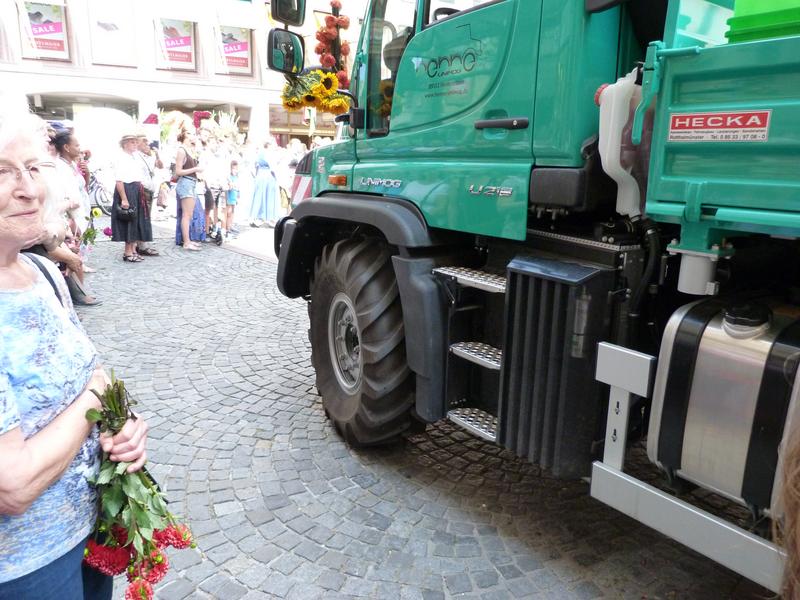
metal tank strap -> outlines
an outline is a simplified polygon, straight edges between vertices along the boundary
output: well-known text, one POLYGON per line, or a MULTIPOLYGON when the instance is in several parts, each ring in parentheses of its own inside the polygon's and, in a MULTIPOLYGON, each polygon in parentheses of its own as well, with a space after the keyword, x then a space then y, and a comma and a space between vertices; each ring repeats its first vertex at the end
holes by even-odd
POLYGON ((784 328, 778 335, 773 343, 766 362, 755 409, 744 473, 741 496, 749 505, 761 508, 768 508, 771 503, 772 492, 778 461, 778 448, 783 437, 784 427, 800 358, 800 320, 784 328))
POLYGON ((657 457, 662 466, 673 471, 680 468, 687 415, 698 351, 704 331, 708 324, 725 306, 721 300, 710 300, 695 305, 684 316, 676 333, 671 356, 663 402, 657 457))

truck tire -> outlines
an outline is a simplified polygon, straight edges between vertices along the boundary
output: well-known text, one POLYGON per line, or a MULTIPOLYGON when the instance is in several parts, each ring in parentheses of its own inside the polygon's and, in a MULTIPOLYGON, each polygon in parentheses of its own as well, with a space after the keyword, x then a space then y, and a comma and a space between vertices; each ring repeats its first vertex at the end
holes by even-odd
POLYGON ((395 440, 411 426, 412 418, 410 413, 414 403, 413 378, 407 363, 402 309, 389 249, 381 239, 345 239, 325 247, 316 261, 310 292, 309 314, 310 322, 309 336, 312 348, 312 364, 316 373, 316 386, 322 398, 325 412, 348 443, 358 447, 384 444, 395 440))

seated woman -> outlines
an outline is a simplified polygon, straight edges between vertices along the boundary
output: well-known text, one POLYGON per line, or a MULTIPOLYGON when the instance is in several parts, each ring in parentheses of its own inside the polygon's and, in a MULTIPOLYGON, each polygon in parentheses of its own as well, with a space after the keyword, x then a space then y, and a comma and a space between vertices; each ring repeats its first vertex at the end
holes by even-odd
POLYGON ((45 152, 44 123, 30 114, 0 108, 0 598, 23 600, 54 598, 105 600, 111 598, 112 579, 92 570, 82 570, 83 549, 97 519, 97 494, 86 478, 98 475, 101 447, 113 460, 129 462, 128 472, 139 470, 145 462, 146 423, 138 418, 129 420, 115 437, 102 436, 85 418, 86 410, 101 407, 93 391, 102 392, 108 380, 94 348, 74 312, 64 280, 51 262, 38 256, 21 254, 20 250, 45 240, 46 235, 42 216, 46 209, 47 180, 54 168, 45 152))

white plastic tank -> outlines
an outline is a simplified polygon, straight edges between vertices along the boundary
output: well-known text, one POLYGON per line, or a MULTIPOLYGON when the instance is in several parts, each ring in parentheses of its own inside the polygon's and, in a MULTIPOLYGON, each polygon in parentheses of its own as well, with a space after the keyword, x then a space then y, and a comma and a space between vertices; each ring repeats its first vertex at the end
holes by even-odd
POLYGON ((625 130, 641 97, 641 87, 636 84, 637 70, 635 69, 622 78, 618 79, 616 83, 601 88, 596 96, 596 100, 600 108, 599 137, 599 150, 603 169, 618 185, 616 209, 619 214, 634 217, 641 215, 641 193, 636 179, 631 173, 634 161, 623 159, 624 150, 625 130))

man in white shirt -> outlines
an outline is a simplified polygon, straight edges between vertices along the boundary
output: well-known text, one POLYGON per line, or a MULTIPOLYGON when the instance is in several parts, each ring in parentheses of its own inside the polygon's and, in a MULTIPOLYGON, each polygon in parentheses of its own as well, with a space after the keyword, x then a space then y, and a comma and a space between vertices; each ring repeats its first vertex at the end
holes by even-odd
MULTIPOLYGON (((152 216, 153 204, 153 199, 157 192, 156 169, 161 169, 163 165, 160 160, 150 147, 147 137, 141 134, 138 138, 138 147, 135 155, 140 163, 141 173, 141 182, 144 188, 145 194, 145 203, 147 207, 148 214, 152 216)), ((150 244, 140 241, 138 244, 138 254, 145 256, 157 256, 160 254, 150 244)))

